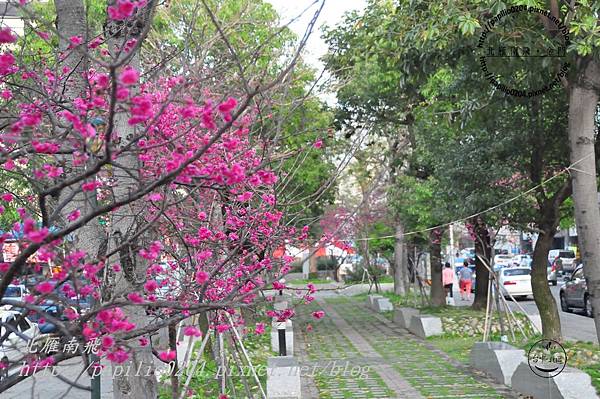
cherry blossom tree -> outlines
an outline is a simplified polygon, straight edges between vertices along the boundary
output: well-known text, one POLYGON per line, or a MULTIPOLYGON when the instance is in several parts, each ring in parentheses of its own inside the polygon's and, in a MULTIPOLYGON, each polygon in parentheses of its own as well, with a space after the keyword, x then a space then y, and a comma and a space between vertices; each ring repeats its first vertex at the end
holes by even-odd
MULTIPOLYGON (((110 0, 102 33, 91 30, 82 0, 55 0, 56 27, 30 23, 22 36, 5 27, 0 32, 0 93, 3 111, 0 133, 0 163, 4 180, 0 212, 14 208, 18 216, 11 233, 3 234, 1 241, 17 239, 21 251, 14 260, 0 264, 0 295, 24 274, 38 278, 34 288, 22 301, 1 301, 20 309, 19 318, 31 316, 48 300, 65 306, 66 321, 44 314, 45 320, 57 326, 60 341, 80 343, 78 351, 24 354, 3 367, 20 370, 0 382, 1 392, 66 359, 80 357, 89 372, 101 365, 81 350, 92 342, 98 342, 100 360, 153 371, 143 374, 114 377, 115 398, 157 397, 154 356, 166 362, 176 359, 174 347, 155 335, 184 322, 184 336, 200 336, 207 333, 191 321, 210 315, 210 328, 221 333, 245 321, 240 310, 254 303, 263 289, 280 288, 276 280, 289 271, 291 258, 273 257, 273 251, 286 243, 306 240, 309 228, 297 229, 286 224, 278 199, 279 174, 273 162, 299 153, 279 155, 261 125, 269 95, 290 78, 315 19, 286 63, 262 80, 249 76, 208 3, 201 2, 214 24, 215 39, 228 51, 241 83, 228 92, 215 79, 209 63, 198 63, 178 72, 141 62, 140 50, 149 34, 158 5, 154 0, 110 0), (50 57, 37 55, 28 43, 34 39, 53 51, 50 57), (30 258, 61 267, 48 277, 38 263, 31 267, 30 258), (93 308, 87 313, 73 299, 93 297, 93 308), (25 189, 10 190, 12 180, 25 183, 25 189)), ((28 23, 35 20, 34 10, 23 1, 18 4, 28 23)), ((16 330, 6 323, 0 344, 4 344, 16 330)), ((268 312, 268 316, 285 321, 294 312, 268 312)), ((314 289, 309 287, 303 295, 307 301, 314 289)), ((257 333, 265 328, 257 324, 257 333)))

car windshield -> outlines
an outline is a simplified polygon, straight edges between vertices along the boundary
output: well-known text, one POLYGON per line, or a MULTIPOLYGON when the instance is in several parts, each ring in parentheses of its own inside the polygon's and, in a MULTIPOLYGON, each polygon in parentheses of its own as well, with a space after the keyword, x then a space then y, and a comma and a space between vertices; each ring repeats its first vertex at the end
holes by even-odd
POLYGON ((6 291, 5 292, 4 297, 13 298, 21 297, 22 295, 22 291, 20 287, 7 287, 6 291))
POLYGON ((529 275, 530 273, 530 269, 521 268, 519 269, 504 269, 504 275, 507 276, 512 276, 529 275))
POLYGON ((573 251, 560 251, 558 256, 562 258, 575 258, 575 255, 573 251))

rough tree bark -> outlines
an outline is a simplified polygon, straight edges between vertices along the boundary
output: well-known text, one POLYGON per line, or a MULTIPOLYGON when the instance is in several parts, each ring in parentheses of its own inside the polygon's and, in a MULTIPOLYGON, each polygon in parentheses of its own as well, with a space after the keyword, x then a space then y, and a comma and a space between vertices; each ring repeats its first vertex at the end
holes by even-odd
POLYGON ((405 279, 406 269, 406 265, 405 261, 406 257, 406 248, 404 236, 404 227, 401 222, 397 222, 395 236, 396 234, 394 250, 394 293, 398 295, 404 295, 406 292, 406 283, 405 279))
MULTIPOLYGON (((133 291, 141 291, 146 277, 146 262, 137 255, 143 244, 139 242, 145 238, 141 237, 134 243, 127 240, 138 230, 145 221, 136 217, 139 213, 136 202, 122 207, 112 215, 111 236, 115 247, 122 246, 119 255, 121 270, 115 277, 113 292, 115 297, 122 297, 133 291)), ((142 346, 137 338, 127 343, 130 349, 130 358, 122 365, 124 369, 144 370, 140 373, 120 373, 113 376, 113 395, 115 399, 128 399, 157 398, 158 389, 154 359, 150 345, 142 346)), ((150 1, 143 9, 139 10, 135 18, 124 21, 106 20, 105 33, 112 54, 119 54, 119 62, 129 54, 120 51, 128 40, 134 38, 141 40, 142 32, 151 21, 155 1, 150 1)), ((113 189, 117 198, 125 197, 139 186, 138 177, 133 172, 141 170, 135 153, 127 152, 117 157, 118 168, 114 167, 114 177, 117 183, 113 189)), ((118 135, 120 145, 125 145, 133 139, 136 129, 128 124, 129 115, 124 112, 117 112, 114 117, 114 130, 118 135)), ((136 307, 124 306, 123 311, 130 321, 139 326, 145 326, 151 321, 150 317, 136 307)), ((139 56, 135 53, 127 64, 139 70, 139 56)))
POLYGON ((476 275, 475 288, 475 296, 472 308, 477 310, 485 308, 488 300, 488 293, 489 271, 484 262, 485 261, 489 267, 491 263, 492 251, 489 232, 487 226, 481 217, 476 217, 472 222, 475 235, 475 250, 476 256, 475 271, 476 275))
POLYGON ((575 78, 569 85, 569 138, 573 168, 571 174, 573 181, 573 196, 580 251, 584 266, 584 271, 593 311, 597 335, 600 340, 600 212, 598 202, 598 196, 595 149, 596 117, 600 86, 600 64, 590 56, 576 59, 576 71, 575 78))
POLYGON ((442 232, 438 229, 430 231, 430 242, 431 274, 431 300, 433 306, 443 306, 446 304, 445 299, 445 294, 442 283, 442 270, 441 247, 441 238, 442 232))
MULTIPOLYGON (((67 51, 70 44, 69 38, 75 36, 86 38, 87 30, 86 11, 82 0, 55 0, 56 28, 59 35, 59 51, 67 51)), ((96 191, 82 192, 78 185, 68 187, 61 191, 59 195, 50 202, 50 207, 53 212, 57 207, 61 207, 59 214, 60 220, 43 221, 63 225, 68 223, 67 216, 77 209, 83 215, 90 214, 97 204, 96 197, 96 191)), ((85 51, 70 51, 68 56, 61 61, 61 65, 74 72, 69 74, 64 84, 63 99, 67 106, 73 105, 73 100, 85 93, 87 86, 83 73, 87 68, 89 63, 85 51)), ((92 260, 103 255, 106 248, 105 244, 106 237, 96 219, 81 228, 77 232, 74 245, 77 249, 85 251, 92 260)), ((62 165, 64 172, 62 178, 68 178, 84 172, 84 166, 73 167, 70 157, 66 156, 62 160, 62 165)))
POLYGON ((318 248, 319 244, 317 242, 314 247, 311 250, 311 252, 314 252, 310 258, 309 259, 309 265, 310 265, 309 269, 309 273, 314 273, 314 274, 318 273, 317 255, 316 255, 318 248))
MULTIPOLYGON (((536 196, 538 208, 536 220, 536 224, 540 232, 534 249, 533 256, 531 276, 532 293, 541 318, 543 334, 545 338, 561 341, 561 325, 557 305, 548 284, 547 267, 547 257, 552 245, 555 232, 560 220, 560 207, 572 192, 571 180, 567 178, 563 185, 548 199, 548 190, 540 186, 537 190, 536 196)), ((547 147, 549 134, 543 123, 543 111, 541 99, 537 97, 530 102, 530 119, 532 123, 531 150, 531 159, 529 172, 531 180, 534 184, 540 185, 545 174, 545 166, 550 161, 558 160, 547 160, 547 147)))
POLYGON ((531 278, 531 282, 534 299, 542 321, 542 331, 544 338, 560 341, 562 337, 560 320, 557 306, 548 284, 547 275, 547 257, 553 242, 554 230, 550 231, 545 231, 540 233, 536 242, 533 255, 531 278))

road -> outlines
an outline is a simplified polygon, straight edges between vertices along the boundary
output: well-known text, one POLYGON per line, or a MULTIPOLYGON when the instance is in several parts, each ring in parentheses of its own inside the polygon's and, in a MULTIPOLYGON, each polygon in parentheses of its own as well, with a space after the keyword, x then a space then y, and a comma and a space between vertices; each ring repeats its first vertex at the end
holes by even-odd
MULTIPOLYGON (((586 341, 598 343, 594 322, 594 320, 585 316, 579 312, 568 313, 560 310, 559 292, 562 282, 559 278, 559 285, 550 287, 558 307, 563 335, 567 340, 580 341, 586 341)), ((539 313, 531 295, 527 300, 518 300, 518 305, 514 303, 510 303, 511 309, 516 311, 520 311, 519 306, 529 315, 538 315, 539 313)), ((454 292, 454 296, 459 300, 456 303, 457 306, 468 306, 473 301, 463 301, 459 299, 458 292, 454 292)))

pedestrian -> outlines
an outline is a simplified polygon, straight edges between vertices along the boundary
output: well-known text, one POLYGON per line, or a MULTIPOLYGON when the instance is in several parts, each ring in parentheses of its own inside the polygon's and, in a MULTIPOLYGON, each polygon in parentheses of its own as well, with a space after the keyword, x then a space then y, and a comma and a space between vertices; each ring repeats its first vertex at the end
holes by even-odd
POLYGON ((453 289, 454 273, 449 262, 446 262, 442 274, 442 278, 443 284, 446 294, 446 296, 453 297, 453 289))
POLYGON ((558 274, 562 275, 564 274, 563 267, 563 263, 562 259, 559 254, 555 259, 554 262, 555 269, 558 274))
POLYGON ((8 357, 6 355, 4 356, 3 356, 0 362, 0 381, 8 377, 9 361, 8 357))
POLYGON ((468 261, 464 261, 464 266, 459 272, 459 284, 461 299, 465 300, 471 300, 471 291, 473 272, 469 267, 468 261))

